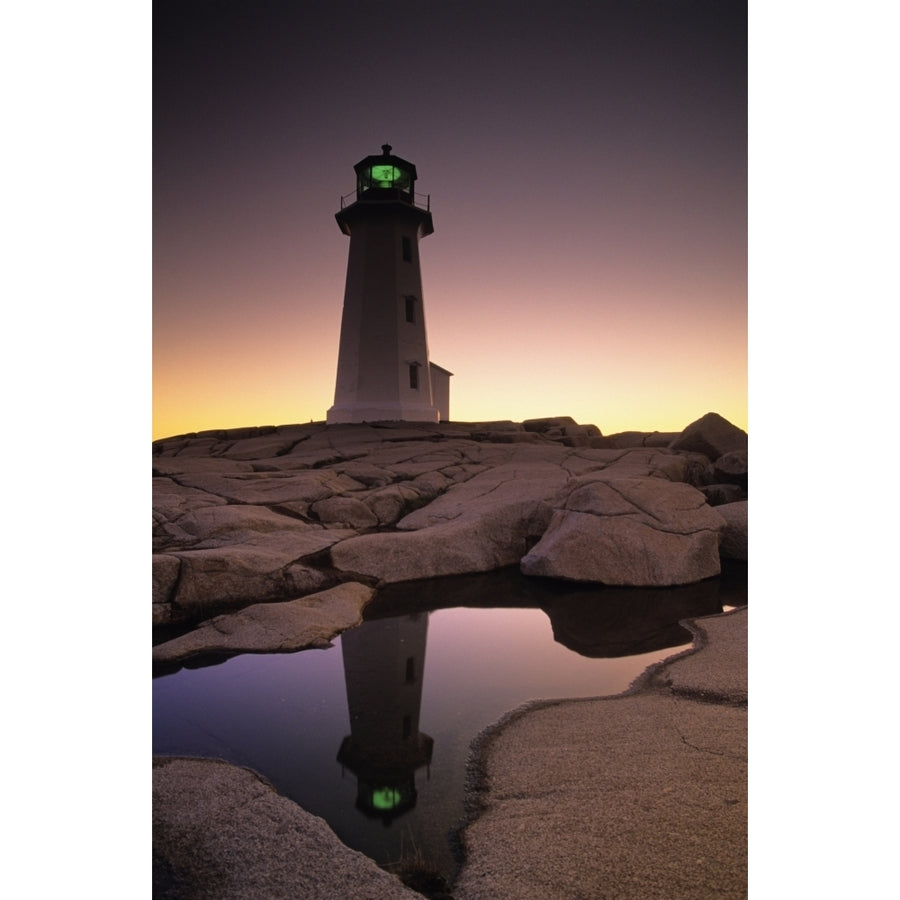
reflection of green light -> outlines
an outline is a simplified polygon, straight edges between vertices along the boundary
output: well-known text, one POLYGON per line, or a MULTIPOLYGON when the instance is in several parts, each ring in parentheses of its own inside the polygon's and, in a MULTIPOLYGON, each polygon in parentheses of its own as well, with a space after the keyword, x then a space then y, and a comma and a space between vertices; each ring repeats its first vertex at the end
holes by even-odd
POLYGON ((381 810, 391 810, 400 804, 402 798, 399 790, 391 788, 381 788, 373 791, 372 798, 372 803, 375 808, 381 810))
POLYGON ((391 165, 376 165, 371 167, 370 173, 372 181, 380 187, 390 187, 396 182, 400 180, 402 175, 401 170, 391 165))

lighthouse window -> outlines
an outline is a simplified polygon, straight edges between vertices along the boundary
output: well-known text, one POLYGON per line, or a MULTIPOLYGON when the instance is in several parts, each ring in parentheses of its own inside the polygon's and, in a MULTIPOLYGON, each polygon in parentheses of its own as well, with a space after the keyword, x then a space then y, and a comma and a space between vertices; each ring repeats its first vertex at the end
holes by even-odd
POLYGON ((414 657, 407 657, 406 664, 405 681, 408 683, 414 683, 416 680, 416 670, 414 657))
POLYGON ((403 261, 411 262, 412 258, 412 250, 411 252, 412 243, 410 237, 406 236, 402 236, 402 255, 403 261))
POLYGON ((418 389, 419 385, 418 366, 414 364, 409 364, 409 381, 411 389, 418 389))
POLYGON ((405 295, 405 314, 406 322, 411 323, 416 323, 416 297, 413 295, 405 295))

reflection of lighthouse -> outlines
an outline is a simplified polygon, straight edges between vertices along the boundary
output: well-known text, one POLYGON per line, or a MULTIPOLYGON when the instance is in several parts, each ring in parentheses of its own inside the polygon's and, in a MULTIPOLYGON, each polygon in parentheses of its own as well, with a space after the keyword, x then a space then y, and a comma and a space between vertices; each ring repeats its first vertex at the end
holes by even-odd
POLYGON ((431 761, 433 738, 418 732, 427 634, 428 615, 424 613, 400 617, 371 620, 342 634, 341 639, 351 731, 342 743, 336 759, 357 777, 357 807, 368 815, 382 818, 387 823, 416 804, 415 771, 431 761))

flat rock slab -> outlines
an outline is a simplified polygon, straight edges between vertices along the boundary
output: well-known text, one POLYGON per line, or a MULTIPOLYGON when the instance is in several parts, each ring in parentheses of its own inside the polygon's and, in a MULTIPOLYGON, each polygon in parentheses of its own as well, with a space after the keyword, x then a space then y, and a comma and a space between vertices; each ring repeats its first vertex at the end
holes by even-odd
POLYGON ((289 652, 312 647, 328 647, 335 635, 362 622, 362 610, 375 594, 375 589, 356 582, 348 582, 327 590, 290 601, 254 604, 237 612, 214 617, 190 632, 153 648, 153 663, 179 662, 193 655, 220 653, 267 652, 289 652))
POLYGON ((748 699, 747 661, 748 657, 748 610, 745 608, 721 615, 706 617, 687 623, 695 635, 694 644, 698 651, 681 656, 660 669, 654 680, 660 678, 676 692, 683 695, 736 703, 746 703, 748 699))
POLYGON ((157 900, 191 898, 195 900, 246 900, 250 898, 324 900, 372 900, 376 898, 416 900, 422 896, 404 887, 398 879, 377 867, 371 859, 344 846, 325 821, 276 793, 274 789, 249 770, 212 760, 158 758, 153 764, 153 897, 157 900))
POLYGON ((554 897, 678 898, 747 897, 747 774, 746 711, 651 694, 632 698, 568 702, 534 710, 507 724, 486 748, 484 810, 466 832, 467 863, 454 889, 454 898, 508 898, 514 900, 554 897))
POLYGON ((476 898, 523 900, 552 897, 603 898, 698 898, 747 896, 747 711, 740 701, 746 694, 746 621, 746 612, 700 620, 699 651, 679 658, 656 673, 655 684, 669 683, 685 692, 650 688, 611 698, 534 705, 511 715, 482 736, 470 784, 475 817, 463 833, 467 861, 452 893, 457 900, 476 898), (687 696, 702 691, 724 702, 700 702, 687 696))

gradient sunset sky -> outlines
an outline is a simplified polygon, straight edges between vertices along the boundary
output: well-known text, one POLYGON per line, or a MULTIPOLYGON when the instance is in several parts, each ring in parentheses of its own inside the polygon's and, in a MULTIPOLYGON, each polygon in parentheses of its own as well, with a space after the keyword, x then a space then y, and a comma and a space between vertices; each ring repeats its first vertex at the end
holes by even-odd
POLYGON ((625 430, 679 430, 711 410, 747 430, 747 7, 731 0, 518 0, 417 2, 342 0, 216 2, 156 0, 153 11, 153 438, 216 428, 321 421, 332 402, 349 240, 333 221, 342 196, 355 188, 353 165, 385 144, 418 167, 417 191, 430 196, 436 232, 421 242, 424 305, 431 360, 451 371, 450 419, 472 421, 568 415, 610 434, 625 430))

